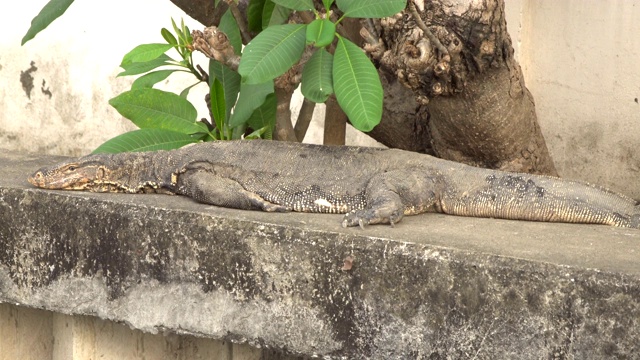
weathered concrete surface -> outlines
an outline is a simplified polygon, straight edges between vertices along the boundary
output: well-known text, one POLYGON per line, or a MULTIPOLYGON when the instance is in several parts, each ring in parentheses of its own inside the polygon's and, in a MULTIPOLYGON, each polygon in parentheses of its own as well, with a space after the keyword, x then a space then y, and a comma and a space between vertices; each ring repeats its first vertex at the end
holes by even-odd
POLYGON ((281 349, 294 354, 343 356, 353 358, 509 358, 530 359, 553 358, 632 358, 640 352, 640 231, 602 226, 541 223, 464 218, 431 214, 407 218, 395 228, 375 225, 365 230, 339 228, 340 216, 307 214, 274 214, 232 210, 197 204, 186 198, 160 195, 131 195, 44 191, 31 188, 24 180, 27 174, 53 158, 4 157, 0 162, 0 300, 70 314, 86 314, 123 322, 147 332, 170 331, 281 349), (344 261, 348 256, 354 259, 350 270, 344 261))

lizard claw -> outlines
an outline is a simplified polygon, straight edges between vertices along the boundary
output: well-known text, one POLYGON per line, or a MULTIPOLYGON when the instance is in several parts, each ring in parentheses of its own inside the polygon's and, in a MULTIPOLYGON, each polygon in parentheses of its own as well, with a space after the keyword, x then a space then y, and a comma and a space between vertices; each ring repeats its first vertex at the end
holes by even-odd
POLYGON ((372 223, 371 219, 373 218, 370 211, 364 210, 355 210, 345 214, 342 222, 342 226, 345 227, 359 226, 361 229, 365 229, 366 226, 372 223))

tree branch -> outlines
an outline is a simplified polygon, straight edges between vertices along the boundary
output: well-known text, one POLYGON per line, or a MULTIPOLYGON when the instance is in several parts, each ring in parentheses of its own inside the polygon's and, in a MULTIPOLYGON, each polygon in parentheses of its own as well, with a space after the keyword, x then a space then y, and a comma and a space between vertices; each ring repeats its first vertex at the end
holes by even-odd
POLYGON ((229 7, 235 19, 241 34, 243 41, 245 45, 249 43, 252 38, 248 29, 247 22, 246 18, 243 16, 234 0, 225 0, 229 7))
POLYGON ((410 0, 408 3, 408 8, 415 21, 417 26, 421 29, 429 40, 437 49, 443 56, 449 55, 448 49, 443 45, 440 41, 429 29, 423 21, 419 13, 418 13, 414 4, 414 0, 410 0))

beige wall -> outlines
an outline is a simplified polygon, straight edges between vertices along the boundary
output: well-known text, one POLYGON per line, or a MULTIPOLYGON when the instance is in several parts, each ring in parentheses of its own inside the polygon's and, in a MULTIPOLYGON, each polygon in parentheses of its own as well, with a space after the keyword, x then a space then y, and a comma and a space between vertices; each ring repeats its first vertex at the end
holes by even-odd
MULTIPOLYGON (((28 28, 31 20, 49 0, 26 0, 21 2, 15 2, 9 10, 5 5, 0 13, 0 31, 4 34, 0 38, 0 149, 13 149, 38 153, 76 155, 87 153, 104 141, 134 127, 107 104, 108 100, 128 88, 133 80, 127 77, 115 78, 120 71, 119 65, 123 55, 140 43, 163 42, 160 32, 161 27, 171 28, 171 16, 179 22, 185 14, 168 1, 141 0, 131 1, 122 0, 104 1, 75 1, 65 14, 23 47, 19 44, 28 28), (34 87, 29 100, 20 80, 21 73, 29 70, 32 60, 37 68, 32 74, 34 81, 34 87), (51 92, 51 97, 42 92, 43 87, 51 92), (150 12, 158 15, 149 16, 150 12)), ((181 88, 193 82, 184 78, 180 82, 170 78, 163 86, 181 88)), ((203 103, 204 86, 191 93, 190 100, 203 103)), ((200 26, 194 21, 186 18, 185 22, 192 28, 200 26)), ((207 115, 203 109, 201 116, 207 115)))
POLYGON ((88 360, 92 359, 119 360, 167 359, 176 360, 208 360, 212 359, 229 360, 262 360, 262 351, 248 346, 190 336, 181 336, 173 334, 162 334, 154 335, 131 329, 124 325, 88 316, 71 316, 40 310, 0 303, 0 360, 88 360))
POLYGON ((521 0, 515 1, 507 0, 510 29, 528 87, 534 96, 540 124, 557 167, 562 176, 602 184, 640 199, 640 92, 640 1, 636 0, 521 0))
MULTIPOLYGON (((640 102, 640 33, 640 0, 507 0, 507 20, 528 86, 535 98, 539 120, 558 169, 563 176, 602 184, 640 198, 640 102)), ((139 43, 161 41, 159 29, 170 24, 169 17, 180 18, 185 15, 168 1, 147 0, 98 2, 76 1, 65 15, 24 47, 18 45, 31 19, 48 0, 26 0, 0 12, 0 119, 0 149, 12 149, 40 153, 77 155, 88 152, 105 140, 132 128, 107 103, 108 99, 128 88, 131 79, 115 78, 122 55, 139 43), (31 99, 27 98, 20 82, 20 73, 27 70, 33 60, 39 69, 32 74, 35 81, 31 99), (51 90, 51 98, 42 92, 42 88, 51 90), (111 21, 118 18, 115 28, 111 21)), ((201 105, 205 88, 192 93, 191 100, 201 105)), ((175 89, 180 81, 170 79, 164 86, 175 89)), ((196 21, 185 19, 190 28, 200 28, 196 21)), ((204 117, 207 111, 201 106, 200 113, 204 117)))

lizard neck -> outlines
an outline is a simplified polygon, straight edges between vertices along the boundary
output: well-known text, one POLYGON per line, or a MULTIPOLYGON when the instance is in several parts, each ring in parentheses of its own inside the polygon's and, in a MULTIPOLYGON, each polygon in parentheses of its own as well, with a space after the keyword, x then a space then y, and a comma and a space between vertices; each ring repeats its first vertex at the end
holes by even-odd
POLYGON ((104 191, 133 193, 152 192, 173 193, 170 186, 171 170, 167 163, 167 152, 161 151, 154 152, 125 153, 109 155, 104 157, 104 162, 105 170, 102 178, 97 180, 97 187, 94 191, 104 191))

